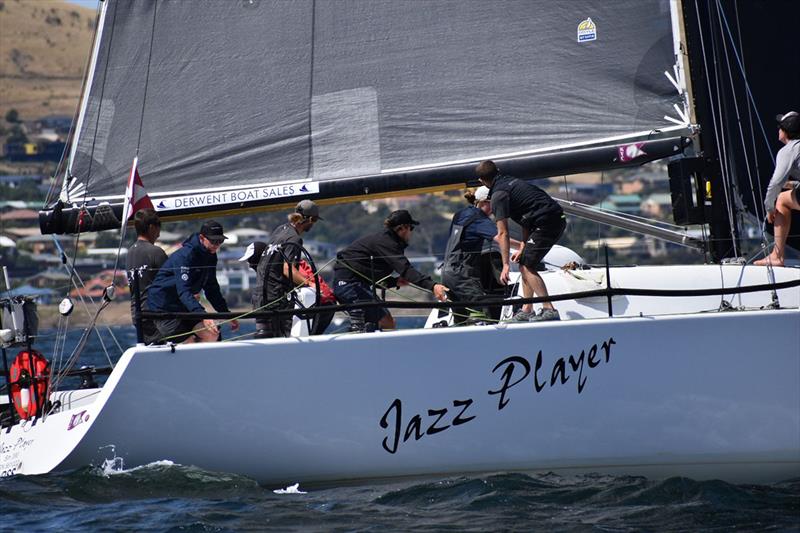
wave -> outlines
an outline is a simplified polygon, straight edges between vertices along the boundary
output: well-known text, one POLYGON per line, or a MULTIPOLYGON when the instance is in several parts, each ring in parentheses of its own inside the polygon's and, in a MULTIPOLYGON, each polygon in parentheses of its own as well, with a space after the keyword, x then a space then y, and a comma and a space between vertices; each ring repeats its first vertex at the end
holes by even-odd
POLYGON ((718 481, 698 481, 686 478, 655 480, 635 476, 534 474, 497 474, 317 488, 285 487, 294 494, 278 494, 246 477, 228 473, 213 472, 168 461, 159 461, 131 469, 85 468, 67 473, 0 479, 0 509, 4 519, 21 531, 53 528, 94 531, 99 529, 212 530, 286 529, 405 530, 415 529, 471 531, 535 529, 575 530, 661 530, 665 531, 755 529, 797 530, 800 523, 800 479, 772 485, 736 485, 718 481))

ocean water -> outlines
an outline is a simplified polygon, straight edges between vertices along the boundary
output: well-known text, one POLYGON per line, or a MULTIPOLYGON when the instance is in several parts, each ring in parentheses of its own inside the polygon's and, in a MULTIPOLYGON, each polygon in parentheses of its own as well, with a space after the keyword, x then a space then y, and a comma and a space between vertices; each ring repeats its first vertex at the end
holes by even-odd
MULTIPOLYGON (((498 473, 328 486, 265 487, 246 477, 163 461, 125 470, 111 464, 64 473, 0 479, 0 531, 37 531, 55 529, 67 531, 406 531, 732 531, 800 531, 800 478, 770 485, 736 485, 718 481, 698 481, 686 478, 659 480, 631 476, 498 473)), ((79 364, 105 366, 109 363, 97 338, 93 336, 79 364)), ((44 332, 35 346, 49 356, 56 338, 53 332, 44 332)), ((123 349, 135 340, 132 328, 112 328, 123 349)), ((121 354, 105 332, 106 345, 113 362, 121 354)), ((400 327, 419 327, 421 318, 401 318, 400 327)), ((68 352, 78 338, 78 331, 71 333, 66 344, 68 352)))

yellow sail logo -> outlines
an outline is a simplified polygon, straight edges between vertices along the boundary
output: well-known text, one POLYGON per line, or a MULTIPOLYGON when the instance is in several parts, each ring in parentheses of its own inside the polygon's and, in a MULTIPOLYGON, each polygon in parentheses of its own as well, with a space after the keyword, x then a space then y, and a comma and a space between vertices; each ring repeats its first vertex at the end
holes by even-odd
POLYGON ((597 39, 597 35, 596 26, 590 17, 580 22, 577 29, 577 41, 582 42, 593 41, 597 39))

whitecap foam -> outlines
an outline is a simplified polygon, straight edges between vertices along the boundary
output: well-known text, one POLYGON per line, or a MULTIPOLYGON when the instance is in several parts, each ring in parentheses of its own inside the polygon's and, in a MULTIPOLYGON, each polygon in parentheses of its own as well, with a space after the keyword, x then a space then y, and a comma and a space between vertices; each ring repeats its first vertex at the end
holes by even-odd
POLYGON ((276 494, 307 494, 307 492, 299 490, 299 483, 293 484, 295 485, 288 486, 284 489, 277 489, 273 491, 276 494))

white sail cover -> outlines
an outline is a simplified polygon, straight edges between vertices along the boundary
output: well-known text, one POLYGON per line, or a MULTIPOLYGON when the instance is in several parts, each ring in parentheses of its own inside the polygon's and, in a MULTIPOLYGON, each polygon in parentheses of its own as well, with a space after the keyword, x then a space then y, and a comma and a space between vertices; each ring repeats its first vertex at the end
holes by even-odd
POLYGON ((457 163, 608 141, 612 138, 646 138, 653 131, 675 127, 664 115, 676 116, 673 104, 683 105, 680 95, 664 74, 675 65, 669 0, 484 1, 314 0, 155 0, 104 0, 101 28, 70 167, 69 201, 122 199, 133 158, 138 154, 140 174, 158 209, 220 209, 245 203, 254 196, 314 194, 322 182, 420 168, 444 167, 457 163))

